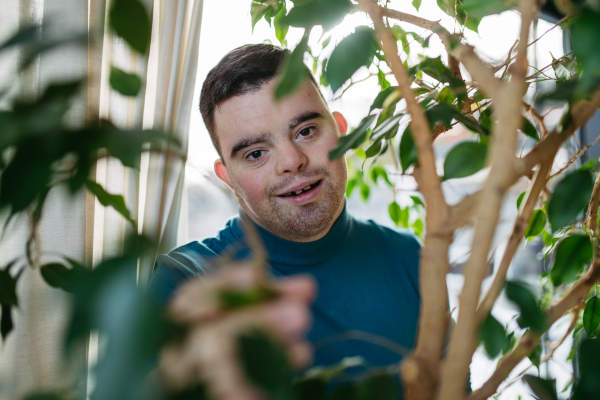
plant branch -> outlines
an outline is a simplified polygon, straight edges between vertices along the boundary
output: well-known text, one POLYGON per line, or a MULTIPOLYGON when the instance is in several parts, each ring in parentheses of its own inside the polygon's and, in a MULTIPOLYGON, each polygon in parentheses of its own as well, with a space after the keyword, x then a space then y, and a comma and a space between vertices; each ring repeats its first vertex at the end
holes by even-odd
MULTIPOLYGON (((488 155, 488 162, 491 166, 490 174, 481 192, 480 202, 475 208, 476 225, 473 238, 471 255, 464 267, 465 282, 460 297, 460 309, 456 328, 451 338, 448 355, 442 369, 440 393, 440 400, 453 400, 465 398, 464 383, 467 377, 473 353, 478 345, 477 333, 479 326, 476 312, 481 289, 481 284, 486 275, 488 254, 491 246, 505 193, 512 183, 511 176, 514 172, 516 158, 514 154, 520 125, 521 103, 525 85, 525 77, 528 64, 527 59, 527 44, 529 28, 537 10, 535 0, 520 0, 520 8, 522 19, 516 60, 511 69, 512 79, 506 84, 500 85, 498 92, 493 94, 498 122, 492 130, 491 139, 493 144, 488 155)), ((487 72, 493 75, 492 70, 486 67, 487 72)))
POLYGON ((542 134, 541 137, 543 138, 547 136, 548 135, 548 131, 543 118, 537 111, 534 106, 529 104, 524 101, 522 102, 523 106, 526 111, 530 113, 531 116, 535 119, 539 126, 542 134))
POLYGON ((546 184, 548 175, 552 165, 551 159, 541 164, 539 169, 535 173, 528 191, 525 196, 522 209, 516 220, 501 261, 498 267, 492 283, 484 298, 481 302, 477 310, 477 316, 478 326, 485 319, 490 312, 505 283, 506 274, 517 249, 523 238, 523 234, 528 224, 540 194, 546 184))
POLYGON ((597 226, 597 222, 598 210, 600 199, 600 173, 595 182, 591 199, 588 210, 589 210, 587 220, 587 225, 589 230, 594 233, 595 237, 598 237, 597 226))
POLYGON ((449 56, 454 57, 463 64, 473 79, 477 82, 482 91, 491 98, 494 98, 502 83, 499 79, 494 76, 494 72, 491 68, 481 61, 474 51, 473 47, 465 44, 460 43, 459 39, 453 35, 437 21, 432 21, 406 13, 384 7, 380 7, 382 15, 394 19, 412 24, 431 31, 438 35, 447 49, 449 56))
POLYGON ((576 306, 573 310, 573 314, 569 325, 566 331, 559 341, 554 344, 549 344, 550 351, 545 357, 540 360, 540 363, 546 362, 550 360, 557 348, 561 346, 574 328, 577 322, 581 308, 581 306, 576 306))

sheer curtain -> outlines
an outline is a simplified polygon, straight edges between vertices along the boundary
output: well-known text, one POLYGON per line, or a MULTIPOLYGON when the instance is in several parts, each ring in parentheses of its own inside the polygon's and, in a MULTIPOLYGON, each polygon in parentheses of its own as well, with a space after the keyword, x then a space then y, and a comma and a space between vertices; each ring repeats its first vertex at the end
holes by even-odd
MULTIPOLYGON (((111 0, 0 0, 0 44, 22 27, 35 22, 41 26, 38 34, 47 38, 86 32, 97 36, 86 45, 62 46, 42 54, 25 73, 17 76, 17 65, 21 56, 17 50, 0 54, 0 91, 9 87, 11 96, 37 96, 50 82, 67 81, 87 76, 87 85, 78 96, 67 116, 68 124, 78 127, 87 120, 108 119, 122 129, 162 129, 170 132, 181 143, 183 154, 187 154, 188 128, 196 73, 203 0, 140 0, 152 15, 152 34, 149 54, 141 57, 129 49, 128 45, 110 31, 107 21, 111 0), (142 77, 142 89, 136 98, 126 98, 109 88, 109 73, 111 64, 142 77)), ((69 298, 64 292, 50 287, 42 281, 39 271, 28 266, 18 282, 19 308, 13 311, 14 329, 0 346, 0 399, 21 399, 26 393, 36 390, 70 390, 78 378, 85 377, 89 366, 94 362, 96 347, 93 342, 76 350, 66 362, 62 357, 62 337, 69 314, 69 298)), ((124 168, 118 160, 100 159, 92 176, 111 193, 123 195, 132 216, 138 216, 138 230, 160 243, 160 251, 167 251, 177 244, 179 218, 181 210, 185 160, 180 150, 165 148, 160 151, 142 155, 140 171, 124 168)), ((111 208, 105 208, 90 194, 82 192, 73 196, 57 187, 51 191, 45 207, 38 235, 40 264, 57 260, 57 253, 91 265, 121 251, 124 237, 133 227, 111 208)), ((0 269, 16 256, 22 256, 29 231, 27 217, 11 221, 8 232, 0 243, 0 269)), ((143 286, 150 277, 154 260, 149 258, 140 261, 139 282, 143 286)), ((85 385, 86 379, 78 379, 85 384, 76 387, 76 398, 84 398, 91 389, 85 385)), ((0 223, 4 223, 6 216, 0 216, 0 223)))

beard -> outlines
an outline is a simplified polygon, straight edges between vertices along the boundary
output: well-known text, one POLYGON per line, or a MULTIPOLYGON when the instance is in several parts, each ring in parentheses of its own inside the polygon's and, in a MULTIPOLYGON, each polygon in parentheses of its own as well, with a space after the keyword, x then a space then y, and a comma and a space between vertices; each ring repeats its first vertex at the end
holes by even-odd
POLYGON ((266 200, 259 204, 251 202, 245 195, 243 199, 248 207, 260 220, 266 229, 280 237, 294 237, 298 239, 305 239, 317 235, 330 226, 343 203, 347 178, 347 170, 343 167, 343 173, 339 180, 335 180, 327 168, 319 167, 309 171, 304 171, 295 176, 291 176, 274 185, 269 186, 266 191, 266 200), (290 204, 273 195, 290 186, 295 180, 321 178, 322 192, 320 200, 303 205, 296 205, 290 204))

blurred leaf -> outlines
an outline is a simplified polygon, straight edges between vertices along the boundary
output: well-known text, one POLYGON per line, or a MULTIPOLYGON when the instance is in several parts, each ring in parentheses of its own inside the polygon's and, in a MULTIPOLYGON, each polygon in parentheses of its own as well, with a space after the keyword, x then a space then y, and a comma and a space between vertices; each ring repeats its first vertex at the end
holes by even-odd
POLYGON ((4 43, 0 44, 0 52, 1 52, 13 46, 19 45, 23 45, 36 40, 37 38, 37 34, 41 31, 41 27, 37 25, 26 25, 5 41, 4 43))
POLYGON ((547 220, 546 215, 544 211, 540 209, 533 211, 529 224, 524 233, 525 238, 530 238, 535 237, 539 235, 544 231, 546 224, 547 220))
POLYGON ((278 81, 275 90, 275 98, 279 100, 291 94, 300 87, 303 82, 308 78, 309 71, 304 63, 304 54, 306 51, 310 31, 305 31, 304 35, 301 41, 292 52, 287 54, 278 73, 278 81))
POLYGON ((422 0, 413 0, 412 3, 412 4, 415 8, 418 12, 421 5, 422 1, 422 0))
POLYGON ((285 46, 286 42, 285 40, 290 26, 286 24, 283 20, 287 14, 287 10, 284 1, 281 9, 275 16, 273 22, 274 27, 276 36, 282 46, 285 46))
POLYGON ((523 118, 523 126, 521 130, 524 134, 532 138, 537 141, 539 141, 540 140, 536 127, 532 124, 530 120, 524 117, 523 118))
POLYGON ((571 74, 569 70, 565 67, 561 61, 556 59, 552 56, 553 61, 552 63, 552 67, 556 76, 557 80, 562 81, 567 81, 571 79, 571 74))
POLYGON ((16 287, 17 279, 13 278, 10 274, 8 268, 0 270, 0 304, 4 306, 18 306, 18 301, 16 291, 16 287))
POLYGON ((249 380, 267 393, 269 397, 275 399, 282 398, 289 389, 289 384, 292 374, 292 370, 283 347, 263 331, 257 329, 241 335, 238 340, 237 349, 240 358, 242 368, 246 376, 249 380))
POLYGON ((539 368, 541 360, 541 356, 542 352, 541 345, 539 342, 536 347, 533 350, 528 356, 528 358, 536 368, 540 369, 539 368))
POLYGON ((361 400, 398 400, 401 396, 400 388, 397 380, 393 377, 386 374, 378 373, 370 376, 359 386, 360 396, 361 400))
POLYGON ((482 169, 485 165, 487 150, 487 145, 480 143, 470 141, 466 141, 460 143, 451 149, 444 162, 444 175, 443 180, 466 177, 475 173, 482 169))
POLYGON ((413 228, 413 232, 418 236, 421 237, 424 229, 423 220, 419 219, 416 219, 411 226, 413 228))
POLYGON ((373 142, 366 151, 365 154, 367 158, 370 158, 375 156, 379 154, 380 151, 382 146, 382 141, 380 140, 376 140, 378 141, 373 142))
POLYGON ((296 395, 297 400, 325 400, 327 391, 326 383, 322 379, 318 378, 310 378, 294 382, 292 385, 292 390, 296 395))
POLYGON ((14 325, 12 319, 12 306, 8 304, 1 304, 1 313, 2 313, 0 321, 0 332, 2 339, 5 343, 9 333, 13 330, 14 325))
POLYGON ((398 226, 400 225, 402 211, 400 206, 394 201, 394 202, 390 203, 388 209, 390 217, 394 223, 398 226))
POLYGON ((341 158, 347 150, 352 149, 357 147, 365 141, 367 137, 367 131, 374 121, 377 116, 375 115, 369 115, 363 119, 357 128, 347 135, 340 137, 337 147, 329 153, 329 159, 333 160, 341 158))
POLYGON ((377 78, 378 76, 378 82, 382 90, 389 88, 391 85, 389 81, 387 80, 386 75, 381 69, 378 69, 377 78))
POLYGON ((420 197, 416 196, 410 196, 413 201, 413 202, 415 206, 419 205, 425 207, 425 205, 421 199, 420 197))
POLYGON ((526 193, 527 192, 522 192, 519 196, 516 203, 517 209, 518 210, 519 210, 522 202, 526 193))
POLYGON ((357 180, 353 178, 351 179, 349 179, 346 189, 346 197, 350 197, 351 194, 353 190, 357 183, 357 180))
POLYGON ((566 175, 556 186, 548 205, 548 217, 553 231, 555 231, 573 222, 573 221, 589 202, 593 189, 593 179, 589 170, 577 170, 566 175))
POLYGON ((384 179, 384 180, 390 187, 393 186, 392 182, 390 181, 387 173, 383 167, 378 165, 372 167, 370 172, 371 178, 374 183, 377 183, 380 177, 384 179))
POLYGON ((251 13, 252 33, 255 26, 258 21, 264 16, 266 12, 271 10, 271 5, 263 1, 252 1, 251 6, 251 10, 250 15, 251 13))
POLYGON ((600 339, 588 339, 590 338, 583 340, 579 349, 579 363, 580 379, 576 381, 574 392, 571 398, 573 400, 588 400, 597 398, 599 392, 600 394, 600 363, 597 362, 600 358, 600 339))
POLYGON ((396 86, 391 86, 387 88, 382 90, 377 96, 371 106, 369 112, 370 112, 375 109, 381 109, 383 108, 383 104, 387 97, 393 93, 391 92, 393 92, 399 88, 396 86))
POLYGON ((583 325, 587 336, 591 338, 595 337, 598 333, 598 329, 600 325, 600 299, 596 296, 592 296, 587 302, 584 310, 583 317, 583 325))
POLYGON ((539 400, 558 400, 556 389, 556 380, 543 379, 532 375, 525 375, 523 379, 531 388, 532 390, 537 396, 539 400))
POLYGON ((87 179, 86 184, 87 189, 94 194, 102 205, 106 207, 112 207, 127 220, 134 226, 136 225, 135 221, 131 218, 130 213, 126 205, 123 197, 119 195, 114 195, 107 192, 102 186, 97 183, 87 179))
POLYGON ((577 276, 585 264, 591 260, 593 253, 593 247, 588 236, 576 234, 567 237, 560 241, 557 246, 554 264, 550 273, 551 280, 554 286, 558 286, 564 283, 567 283, 577 276))
POLYGON ((497 14, 501 13, 510 9, 514 6, 516 6, 516 2, 509 0, 462 0, 462 7, 469 17, 481 18, 488 15, 497 14))
POLYGON ((374 129, 371 135, 371 140, 378 140, 383 138, 390 139, 389 133, 395 130, 397 131, 399 122, 405 114, 400 113, 389 118, 384 121, 374 129))
POLYGON ((326 71, 327 79, 334 93, 362 66, 368 66, 372 61, 378 47, 373 30, 366 26, 359 26, 355 28, 355 32, 344 38, 336 47, 333 51, 328 61, 326 71))
POLYGON ((325 32, 328 31, 341 22, 351 9, 353 4, 348 0, 314 0, 310 2, 303 2, 302 5, 295 2, 295 7, 291 9, 287 16, 285 17, 284 22, 291 26, 309 29, 316 25, 322 25, 325 32))
POLYGON ((475 32, 478 32, 478 26, 481 20, 482 19, 471 15, 467 17, 467 13, 464 9, 462 5, 462 1, 456 0, 437 0, 438 6, 448 15, 456 18, 461 25, 464 25, 475 32))
POLYGON ((530 291, 522 283, 511 281, 507 281, 506 286, 506 296, 517 305, 522 313, 518 320, 519 325, 524 328, 530 327, 533 331, 539 332, 544 329, 546 322, 545 316, 543 314, 538 308, 536 299, 530 291))
POLYGON ((266 285, 260 285, 247 290, 237 290, 233 289, 229 290, 222 290, 219 294, 219 303, 224 310, 234 310, 259 304, 272 300, 278 297, 278 293, 271 287, 266 285))
POLYGON ((417 161, 417 152, 411 132, 410 128, 412 124, 409 124, 405 130, 402 136, 399 148, 400 157, 401 165, 403 171, 405 174, 409 167, 417 161))
POLYGON ((502 348, 502 355, 506 354, 513 349, 516 343, 516 340, 514 336, 514 332, 509 333, 505 338, 504 344, 502 348))
POLYGON ((51 286, 56 288, 60 288, 66 291, 73 292, 76 287, 76 279, 79 275, 74 271, 65 267, 64 265, 56 263, 48 264, 41 267, 40 272, 45 281, 51 286))
POLYGON ((145 55, 149 46, 151 34, 151 21, 144 5, 139 0, 113 0, 109 15, 110 26, 115 30, 116 34, 120 36, 134 49, 145 55))
POLYGON ((489 314, 482 324, 479 331, 479 335, 489 359, 493 359, 499 355, 505 343, 506 333, 503 326, 490 314, 489 314))
POLYGON ((110 80, 110 84, 112 88, 121 94, 125 96, 136 96, 139 92, 141 88, 142 83, 140 78, 135 74, 130 74, 123 71, 111 65, 110 80))
POLYGON ((440 82, 449 83, 453 77, 452 71, 441 61, 441 56, 436 58, 426 58, 418 65, 417 69, 421 71, 440 82))
POLYGON ((187 388, 180 392, 173 393, 169 393, 164 400, 210 400, 209 393, 207 388, 205 384, 198 384, 198 385, 187 388))
POLYGON ((346 383, 337 386, 334 391, 332 397, 331 395, 331 400, 362 400, 359 393, 358 388, 356 385, 346 383))
POLYGON ((363 200, 366 201, 368 200, 370 193, 370 187, 366 184, 363 183, 360 188, 360 193, 363 200))
POLYGON ((570 28, 570 32, 572 36, 573 50, 575 57, 580 65, 582 70, 582 80, 583 86, 589 87, 597 83, 600 72, 600 52, 591 50, 596 48, 597 42, 597 38, 600 37, 600 13, 594 10, 590 7, 583 7, 575 18, 573 24, 570 28))

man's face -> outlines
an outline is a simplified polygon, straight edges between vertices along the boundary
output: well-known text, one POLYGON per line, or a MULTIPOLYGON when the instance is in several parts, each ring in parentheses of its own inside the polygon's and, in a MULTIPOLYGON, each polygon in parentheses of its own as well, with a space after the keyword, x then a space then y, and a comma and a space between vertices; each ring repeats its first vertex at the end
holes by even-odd
POLYGON ((257 223, 278 236, 292 241, 312 241, 324 236, 343 209, 345 188, 347 183, 347 170, 345 158, 329 161, 328 153, 337 145, 340 134, 339 125, 346 124, 341 115, 333 117, 313 83, 307 80, 298 91, 278 102, 272 98, 276 80, 271 80, 258 91, 231 98, 220 104, 215 111, 215 127, 224 161, 216 160, 215 171, 235 192, 244 211, 257 223))

